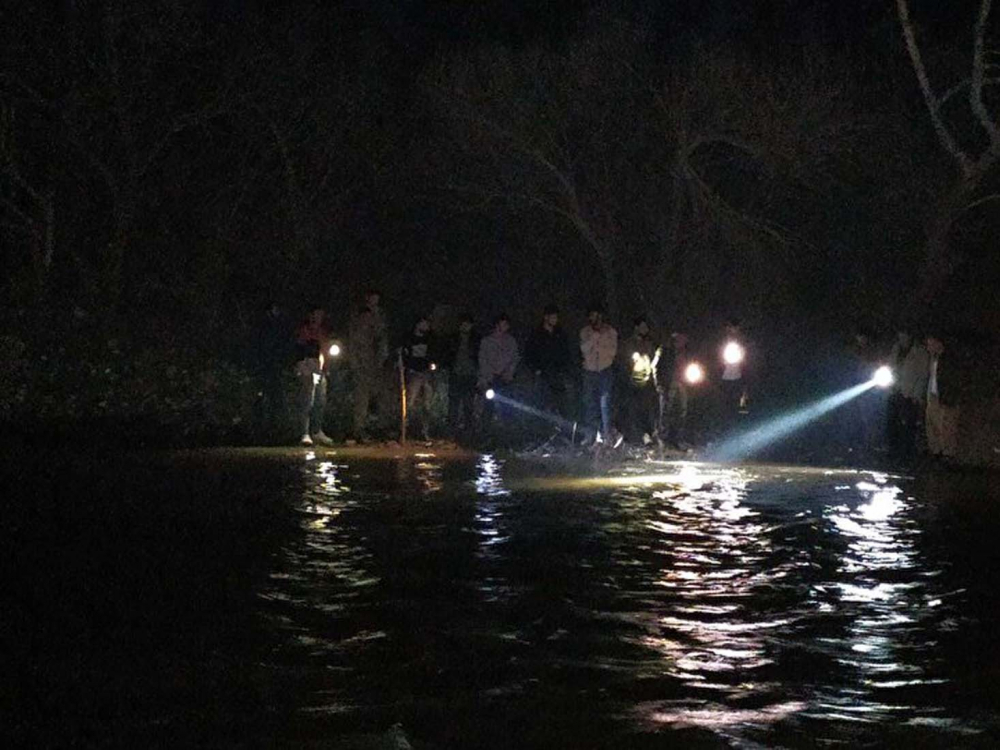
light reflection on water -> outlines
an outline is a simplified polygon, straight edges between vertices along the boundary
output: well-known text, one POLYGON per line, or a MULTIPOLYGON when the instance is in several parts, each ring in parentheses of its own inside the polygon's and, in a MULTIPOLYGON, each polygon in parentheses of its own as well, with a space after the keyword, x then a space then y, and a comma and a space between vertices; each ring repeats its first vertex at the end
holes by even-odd
POLYGON ((937 641, 943 627, 953 627, 964 598, 924 542, 926 502, 908 496, 904 480, 886 475, 787 471, 771 467, 723 467, 683 463, 597 480, 520 482, 501 458, 486 453, 474 464, 454 467, 429 455, 398 461, 387 488, 385 471, 309 459, 295 504, 302 536, 283 549, 261 598, 272 627, 288 634, 291 658, 339 670, 336 685, 317 677, 320 687, 303 701, 303 710, 321 714, 381 711, 385 691, 420 692, 423 670, 430 670, 457 693, 478 695, 485 713, 497 701, 524 700, 525 717, 553 695, 575 695, 595 716, 623 723, 623 731, 656 732, 685 726, 738 743, 809 744, 818 739, 850 743, 853 724, 947 732, 951 740, 982 729, 946 697, 954 679, 937 641), (387 672, 376 694, 352 689, 343 674, 368 675, 372 668, 387 672))

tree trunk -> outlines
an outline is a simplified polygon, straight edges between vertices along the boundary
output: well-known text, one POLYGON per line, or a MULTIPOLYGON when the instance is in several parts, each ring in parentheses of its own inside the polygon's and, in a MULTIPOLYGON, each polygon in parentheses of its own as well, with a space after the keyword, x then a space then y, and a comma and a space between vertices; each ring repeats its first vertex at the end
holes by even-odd
POLYGON ((981 180, 981 176, 977 174, 959 176, 954 183, 937 202, 926 226, 926 237, 920 274, 918 292, 915 303, 924 309, 939 297, 959 263, 957 255, 951 244, 951 233, 960 215, 964 211, 981 180))

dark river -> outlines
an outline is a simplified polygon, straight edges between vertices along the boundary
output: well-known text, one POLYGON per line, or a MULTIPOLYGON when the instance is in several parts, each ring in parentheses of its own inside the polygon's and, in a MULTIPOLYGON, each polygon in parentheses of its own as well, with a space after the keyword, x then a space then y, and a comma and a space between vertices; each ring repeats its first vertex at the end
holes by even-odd
POLYGON ((66 457, 6 473, 19 484, 4 500, 3 699, 6 747, 611 748, 714 747, 988 747, 1000 745, 1000 522, 990 476, 934 475, 910 478, 874 473, 768 466, 648 464, 593 480, 489 455, 444 461, 432 454, 386 461, 289 451, 120 458, 66 457))

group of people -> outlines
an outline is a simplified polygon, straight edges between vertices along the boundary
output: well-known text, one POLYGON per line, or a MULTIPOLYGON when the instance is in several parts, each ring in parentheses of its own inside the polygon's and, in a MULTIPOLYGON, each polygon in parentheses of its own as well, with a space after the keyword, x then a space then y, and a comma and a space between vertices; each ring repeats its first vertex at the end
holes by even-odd
POLYGON ((860 443, 870 448, 884 445, 896 458, 907 460, 925 452, 934 458, 950 461, 957 459, 959 447, 959 420, 963 386, 963 381, 957 348, 947 345, 942 334, 930 333, 920 338, 906 328, 901 328, 892 343, 886 359, 865 332, 855 334, 853 347, 859 366, 868 372, 874 364, 885 363, 892 369, 894 379, 885 406, 884 417, 863 401, 858 404, 862 411, 860 443), (884 439, 880 429, 885 424, 884 439))
MULTIPOLYGON (((297 417, 300 443, 307 445, 332 443, 323 428, 331 361, 343 357, 348 363, 353 389, 352 442, 369 442, 371 412, 387 414, 386 394, 402 392, 404 420, 413 435, 430 440, 432 407, 438 385, 447 382, 449 427, 454 436, 481 431, 504 419, 512 403, 524 403, 522 389, 514 389, 515 374, 528 388, 527 407, 556 423, 577 424, 580 440, 591 445, 658 444, 686 448, 690 390, 706 378, 707 371, 689 352, 687 335, 675 331, 662 343, 655 340, 646 317, 635 318, 630 336, 621 340, 599 305, 589 307, 586 325, 573 338, 562 328, 559 308, 547 305, 522 350, 512 333, 508 316, 498 315, 487 334, 480 335, 471 316, 463 315, 454 334, 438 336, 428 316, 419 316, 407 335, 392 348, 379 291, 368 290, 362 307, 352 316, 347 341, 342 344, 331 334, 324 309, 315 307, 294 331, 297 417), (522 401, 511 399, 515 390, 522 401)), ((288 331, 280 308, 272 305, 265 316, 258 342, 262 405, 273 415, 280 407, 286 358, 281 354, 282 330, 288 331)), ((734 421, 747 402, 745 347, 738 324, 730 321, 723 334, 718 370, 724 415, 734 421)))

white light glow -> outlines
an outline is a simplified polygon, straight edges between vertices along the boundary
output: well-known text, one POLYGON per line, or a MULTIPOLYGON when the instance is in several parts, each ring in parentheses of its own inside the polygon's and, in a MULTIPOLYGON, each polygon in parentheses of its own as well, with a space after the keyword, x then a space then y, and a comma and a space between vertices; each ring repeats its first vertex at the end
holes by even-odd
POLYGON ((744 349, 738 342, 732 341, 726 344, 723 350, 723 360, 725 364, 734 365, 743 362, 745 355, 744 349))
POLYGON ((485 392, 485 396, 487 400, 492 400, 495 398, 496 394, 494 390, 495 389, 490 388, 485 392))
POLYGON ((891 368, 887 366, 882 366, 877 368, 873 376, 873 381, 875 385, 881 388, 886 388, 891 386, 894 382, 894 375, 891 368))
POLYGON ((341 352, 341 347, 337 344, 332 344, 329 348, 328 352, 331 357, 336 357, 340 356, 341 352))

